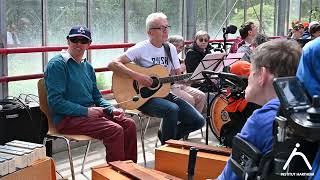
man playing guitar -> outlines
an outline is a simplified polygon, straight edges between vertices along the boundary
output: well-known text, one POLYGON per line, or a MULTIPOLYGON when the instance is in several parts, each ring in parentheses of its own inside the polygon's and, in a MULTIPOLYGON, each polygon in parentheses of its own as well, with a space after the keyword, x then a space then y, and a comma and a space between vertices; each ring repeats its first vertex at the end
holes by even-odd
MULTIPOLYGON (((146 20, 146 29, 149 38, 128 49, 125 53, 111 62, 108 67, 112 71, 117 74, 121 74, 126 75, 134 80, 136 80, 140 86, 151 87, 154 83, 151 77, 142 73, 137 72, 127 67, 126 64, 132 62, 142 67, 148 67, 159 64, 165 67, 170 73, 172 68, 177 75, 181 74, 179 61, 176 49, 172 44, 168 43, 170 50, 172 60, 167 56, 163 45, 167 40, 170 26, 168 25, 167 16, 160 12, 156 13, 153 13, 148 16, 146 20)), ((161 98, 151 98, 137 109, 148 115, 156 117, 163 118, 162 130, 158 134, 160 140, 163 145, 166 140, 173 139, 180 139, 191 132, 199 129, 203 126, 205 121, 203 117, 193 106, 174 95, 170 93, 165 97, 161 98)), ((125 86, 131 86, 129 84, 125 86)))

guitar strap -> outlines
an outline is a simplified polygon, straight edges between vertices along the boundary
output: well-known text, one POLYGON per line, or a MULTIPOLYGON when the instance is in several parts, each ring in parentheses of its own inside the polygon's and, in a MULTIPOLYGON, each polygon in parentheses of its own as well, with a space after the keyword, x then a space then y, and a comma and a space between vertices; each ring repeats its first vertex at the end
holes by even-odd
POLYGON ((168 43, 163 43, 164 48, 166 55, 169 59, 171 63, 174 70, 175 75, 176 74, 176 70, 175 72, 176 68, 175 69, 174 65, 171 54, 170 47, 168 43))

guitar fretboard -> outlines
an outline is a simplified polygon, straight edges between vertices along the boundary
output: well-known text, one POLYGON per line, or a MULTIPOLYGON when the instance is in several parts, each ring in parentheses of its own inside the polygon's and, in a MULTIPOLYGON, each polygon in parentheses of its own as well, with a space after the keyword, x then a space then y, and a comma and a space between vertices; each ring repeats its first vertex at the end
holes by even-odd
POLYGON ((191 78, 192 73, 188 73, 186 74, 181 75, 177 75, 161 78, 159 78, 160 83, 171 83, 173 82, 185 80, 189 78, 190 76, 191 78))

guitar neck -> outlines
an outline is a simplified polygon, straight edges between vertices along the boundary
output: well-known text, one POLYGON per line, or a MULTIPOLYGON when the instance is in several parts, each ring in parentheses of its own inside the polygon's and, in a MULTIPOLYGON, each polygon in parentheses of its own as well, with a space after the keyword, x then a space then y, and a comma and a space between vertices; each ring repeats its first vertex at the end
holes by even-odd
POLYGON ((177 75, 166 77, 161 78, 159 79, 161 83, 170 83, 174 82, 181 81, 188 79, 192 74, 193 73, 186 73, 188 74, 177 75))

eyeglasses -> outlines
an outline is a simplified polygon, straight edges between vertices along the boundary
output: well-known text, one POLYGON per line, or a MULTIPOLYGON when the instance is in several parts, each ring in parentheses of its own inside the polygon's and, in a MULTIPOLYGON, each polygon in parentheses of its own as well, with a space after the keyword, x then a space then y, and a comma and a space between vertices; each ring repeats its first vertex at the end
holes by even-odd
POLYGON ((208 42, 208 39, 204 38, 200 38, 199 41, 200 42, 208 42))
POLYGON ((168 30, 172 27, 170 26, 163 26, 159 27, 156 28, 155 27, 153 28, 149 28, 152 29, 157 29, 163 31, 168 30))
POLYGON ((68 39, 73 43, 79 43, 80 42, 82 44, 87 44, 91 41, 89 39, 85 38, 71 37, 68 39))

